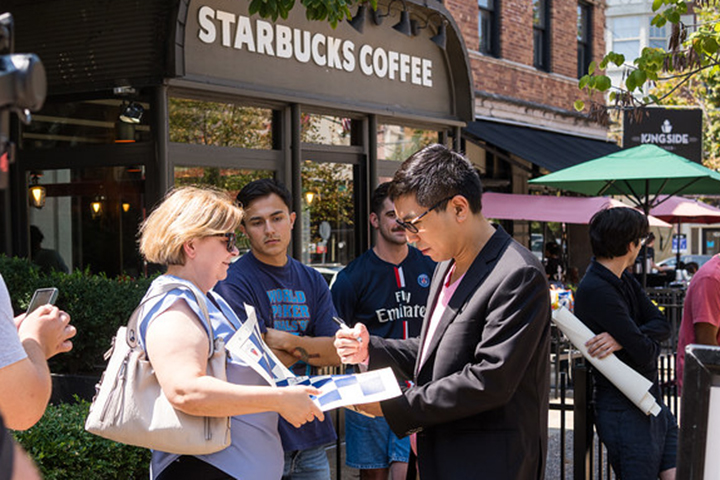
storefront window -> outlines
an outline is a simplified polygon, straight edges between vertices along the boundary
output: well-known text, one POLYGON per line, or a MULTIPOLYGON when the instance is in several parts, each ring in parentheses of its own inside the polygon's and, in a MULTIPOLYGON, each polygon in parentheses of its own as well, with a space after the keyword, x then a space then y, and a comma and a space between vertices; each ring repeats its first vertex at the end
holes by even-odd
POLYGON ((351 146, 351 139, 352 123, 351 118, 303 113, 301 116, 301 141, 305 143, 339 146, 351 146))
POLYGON ((273 148, 272 120, 273 112, 269 109, 238 105, 231 103, 211 102, 178 98, 169 98, 169 125, 171 142, 182 143, 269 150, 273 148))
POLYGON ((30 226, 30 258, 44 269, 66 270, 87 269, 93 273, 104 273, 111 278, 122 274, 136 277, 144 273, 143 264, 137 249, 136 237, 138 228, 144 217, 143 200, 145 173, 143 166, 127 166, 123 167, 112 167, 50 170, 28 172, 28 182, 40 185, 46 190, 43 205, 29 207, 28 219, 30 226))
POLYGON ((377 154, 378 159, 383 160, 403 161, 412 154, 426 146, 438 142, 439 138, 439 132, 434 130, 426 130, 396 125, 382 124, 378 125, 377 138, 378 151, 377 154))
POLYGON ((148 142, 152 139, 149 124, 149 103, 141 100, 111 98, 67 103, 46 103, 40 112, 32 115, 32 124, 22 127, 21 149, 44 149, 102 144, 148 142))
POLYGON ((302 216, 302 260, 304 264, 323 265, 347 265, 355 256, 355 236, 354 173, 352 165, 335 163, 321 163, 310 161, 304 161, 302 169, 303 206, 297 213, 302 216))
MULTIPOLYGON (((226 190, 234 197, 247 184, 252 181, 263 178, 274 178, 274 172, 269 170, 234 169, 230 168, 206 167, 197 167, 177 166, 174 171, 174 179, 175 186, 199 185, 207 185, 212 186, 226 190)), ((237 243, 238 248, 241 254, 247 252, 250 248, 247 238, 243 235, 239 235, 237 243)))

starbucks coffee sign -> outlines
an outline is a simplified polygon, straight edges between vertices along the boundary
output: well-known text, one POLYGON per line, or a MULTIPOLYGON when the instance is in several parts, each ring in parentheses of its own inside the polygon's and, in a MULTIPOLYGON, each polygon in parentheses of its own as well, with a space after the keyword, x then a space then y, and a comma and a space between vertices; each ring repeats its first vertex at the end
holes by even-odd
MULTIPOLYGON (((272 22, 247 13, 248 0, 190 0, 184 34, 184 71, 181 75, 187 79, 236 87, 252 95, 302 103, 325 104, 393 115, 400 112, 426 117, 457 118, 456 100, 448 53, 431 41, 441 20, 435 12, 435 21, 425 21, 433 12, 422 5, 407 4, 412 16, 421 25, 428 24, 428 28, 417 30, 414 35, 404 35, 391 27, 399 21, 401 2, 393 2, 388 15, 380 25, 375 25, 368 16, 363 33, 358 32, 346 21, 340 22, 334 30, 327 22, 306 20, 301 4, 291 10, 288 18, 272 22)), ((384 14, 388 13, 388 5, 380 2, 378 9, 384 14)))
POLYGON ((632 112, 625 112, 624 119, 623 147, 628 148, 645 144, 653 144, 698 163, 702 163, 702 112, 698 109, 647 108, 640 122, 636 122, 632 112))

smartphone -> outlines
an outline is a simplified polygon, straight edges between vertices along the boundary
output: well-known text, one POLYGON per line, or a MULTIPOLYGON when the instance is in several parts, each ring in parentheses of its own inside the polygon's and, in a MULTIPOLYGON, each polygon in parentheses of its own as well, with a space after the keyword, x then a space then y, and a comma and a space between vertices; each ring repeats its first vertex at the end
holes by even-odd
POLYGON ((26 314, 29 314, 36 309, 42 305, 49 304, 54 304, 58 295, 58 289, 54 287, 45 288, 37 289, 34 293, 27 310, 26 314))

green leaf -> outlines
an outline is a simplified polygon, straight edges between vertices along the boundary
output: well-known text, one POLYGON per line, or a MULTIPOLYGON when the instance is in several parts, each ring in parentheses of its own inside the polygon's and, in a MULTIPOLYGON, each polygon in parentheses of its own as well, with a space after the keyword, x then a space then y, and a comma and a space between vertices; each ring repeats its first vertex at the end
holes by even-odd
POLYGON ((585 105, 583 101, 581 100, 577 100, 574 102, 574 106, 575 110, 579 112, 583 110, 585 105))
POLYGON ((711 55, 714 55, 718 50, 718 43, 716 39, 712 37, 706 37, 703 41, 703 49, 711 55))
POLYGON ((611 81, 609 77, 605 75, 600 75, 596 77, 596 79, 595 86, 597 90, 602 91, 606 91, 612 86, 611 81))
POLYGON ((652 6, 652 11, 654 12, 656 11, 663 5, 664 1, 662 0, 654 0, 652 6))
POLYGON ((579 79, 578 88, 580 89, 584 89, 589 84, 590 80, 590 75, 585 75, 579 79))
POLYGON ((588 72, 591 76, 595 71, 597 66, 595 61, 592 61, 589 66, 588 68, 588 72))
POLYGON ((617 96, 617 92, 613 91, 614 92, 610 92, 609 96, 609 100, 610 102, 614 102, 616 100, 617 96))

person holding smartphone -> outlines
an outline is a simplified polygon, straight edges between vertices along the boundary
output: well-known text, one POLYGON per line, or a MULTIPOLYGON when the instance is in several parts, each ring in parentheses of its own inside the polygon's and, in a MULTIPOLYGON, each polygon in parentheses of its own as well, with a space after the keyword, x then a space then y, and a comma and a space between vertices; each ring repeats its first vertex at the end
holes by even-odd
POLYGON ((52 384, 47 360, 57 354, 71 350, 72 346, 71 338, 75 337, 76 329, 70 323, 70 315, 54 306, 48 304, 40 306, 29 314, 23 314, 14 318, 9 293, 3 279, 0 274, 0 336, 3 340, 0 344, 0 408, 8 429, 23 430, 30 428, 42 417, 50 397, 52 384))

